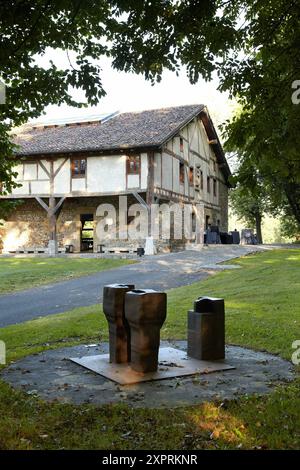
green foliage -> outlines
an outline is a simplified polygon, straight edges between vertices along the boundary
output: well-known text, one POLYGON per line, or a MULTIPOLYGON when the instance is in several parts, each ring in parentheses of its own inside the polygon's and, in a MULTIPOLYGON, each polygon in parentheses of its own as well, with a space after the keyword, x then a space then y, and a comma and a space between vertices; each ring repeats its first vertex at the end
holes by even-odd
POLYGON ((21 204, 21 201, 19 200, 16 201, 12 200, 0 200, 0 226, 3 225, 2 220, 5 220, 11 212, 12 211, 19 205, 21 204))
POLYGON ((253 197, 250 191, 240 186, 233 190, 230 194, 230 204, 234 214, 240 219, 246 220, 247 227, 251 228, 255 228, 256 220, 257 216, 263 217, 263 208, 260 199, 253 197))
MULTIPOLYGON (((5 105, 0 105, 0 122, 4 123, 0 129, 0 142, 7 140, 7 132, 10 127, 22 124, 30 118, 38 117, 49 103, 59 105, 63 103, 73 106, 96 105, 105 93, 101 81, 101 67, 95 63, 104 55, 112 58, 114 68, 144 74, 146 78, 151 80, 160 79, 163 68, 177 70, 180 62, 186 64, 190 78, 194 83, 198 78, 200 73, 207 78, 211 77, 212 72, 215 68, 215 56, 221 55, 233 42, 236 33, 233 26, 233 15, 226 17, 216 15, 220 2, 216 1, 191 0, 184 2, 175 2, 171 0, 137 1, 114 0, 109 2, 102 0, 12 0, 0 2, 0 79, 7 85, 7 99, 5 105), (36 56, 43 56, 49 49, 65 51, 65 66, 60 69, 51 60, 47 66, 37 65, 36 56), (81 103, 74 101, 71 92, 72 88, 81 88, 85 94, 85 102, 81 103)), ((8 192, 12 183, 11 157, 13 149, 7 141, 1 148, 0 181, 5 181, 8 192)))
POLYGON ((285 236, 291 238, 295 238, 295 240, 298 244, 300 241, 300 225, 293 216, 282 216, 280 222, 280 231, 282 236, 285 236))
POLYGON ((242 165, 255 166, 259 172, 274 207, 290 212, 300 224, 300 162, 298 129, 300 121, 300 106, 292 102, 292 82, 300 77, 300 59, 298 47, 300 36, 299 22, 300 14, 300 2, 275 0, 271 1, 256 1, 248 4, 245 15, 246 19, 243 49, 245 56, 241 59, 229 60, 221 72, 223 79, 221 89, 230 91, 237 99, 242 109, 226 127, 227 148, 236 151, 242 165))
POLYGON ((231 208, 234 214, 238 216, 239 219, 243 219, 247 224, 248 226, 256 229, 257 238, 259 243, 262 243, 262 220, 269 204, 269 199, 267 190, 259 173, 252 162, 244 162, 239 166, 238 171, 233 179, 236 183, 235 188, 230 192, 229 197, 231 208))

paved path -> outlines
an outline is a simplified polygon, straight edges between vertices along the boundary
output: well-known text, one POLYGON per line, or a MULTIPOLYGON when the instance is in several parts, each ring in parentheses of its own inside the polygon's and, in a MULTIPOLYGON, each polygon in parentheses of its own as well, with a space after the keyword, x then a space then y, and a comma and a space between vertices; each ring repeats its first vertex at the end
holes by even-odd
POLYGON ((145 287, 164 290, 189 284, 208 277, 213 271, 214 264, 234 258, 263 248, 252 246, 239 246, 235 245, 227 246, 221 245, 213 247, 205 247, 199 251, 187 251, 156 256, 149 258, 145 257, 140 263, 126 266, 75 279, 35 288, 11 294, 0 296, 0 327, 23 322, 41 316, 67 311, 76 307, 87 306, 101 301, 102 291, 104 285, 112 283, 131 283, 141 288, 145 287))

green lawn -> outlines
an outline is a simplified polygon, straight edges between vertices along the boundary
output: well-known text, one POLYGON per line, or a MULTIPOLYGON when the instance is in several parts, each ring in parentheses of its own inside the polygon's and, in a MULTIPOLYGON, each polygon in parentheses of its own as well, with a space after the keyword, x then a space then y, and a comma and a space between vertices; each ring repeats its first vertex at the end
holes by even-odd
POLYGON ((28 288, 78 277, 121 266, 125 264, 132 263, 133 261, 117 259, 61 258, 37 258, 33 257, 25 258, 4 258, 0 257, 0 294, 11 292, 28 288))
MULTIPOLYGON (((0 383, 0 448, 35 449, 39 448, 148 449, 182 449, 257 448, 298 449, 300 445, 300 379, 291 384, 280 386, 267 397, 250 397, 223 403, 213 403, 170 410, 133 410, 125 405, 116 406, 94 407, 90 405, 79 406, 44 403, 36 398, 13 391, 4 382, 0 383)), ((227 342, 270 351, 290 360, 293 350, 291 346, 294 340, 300 339, 300 249, 266 252, 245 257, 235 261, 243 267, 238 270, 222 272, 202 282, 169 291, 168 296, 168 319, 162 330, 162 338, 186 338, 186 313, 198 295, 223 296, 226 302, 226 320, 227 342)), ((0 329, 0 339, 6 341, 9 360, 15 360, 31 353, 62 346, 107 339, 107 328, 99 305, 73 310, 63 314, 49 316, 25 323, 0 329)))

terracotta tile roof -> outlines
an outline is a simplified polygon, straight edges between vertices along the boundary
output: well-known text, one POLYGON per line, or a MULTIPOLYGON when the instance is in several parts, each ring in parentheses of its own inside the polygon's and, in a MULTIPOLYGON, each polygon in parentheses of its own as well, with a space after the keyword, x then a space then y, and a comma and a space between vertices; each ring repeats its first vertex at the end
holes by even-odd
POLYGON ((16 152, 17 155, 55 154, 60 153, 98 151, 160 146, 173 135, 186 123, 201 112, 205 105, 191 105, 119 114, 105 122, 80 125, 34 128, 17 135, 14 142, 21 146, 16 152))

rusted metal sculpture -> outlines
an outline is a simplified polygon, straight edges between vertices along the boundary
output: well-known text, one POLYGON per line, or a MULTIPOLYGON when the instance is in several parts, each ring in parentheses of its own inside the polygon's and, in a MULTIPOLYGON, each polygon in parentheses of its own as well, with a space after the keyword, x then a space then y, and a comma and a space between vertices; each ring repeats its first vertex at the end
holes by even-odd
POLYGON ((158 365, 158 356, 160 340, 160 330, 166 318, 167 297, 165 293, 147 289, 143 290, 132 290, 125 295, 125 316, 130 327, 131 335, 131 368, 136 371, 141 373, 156 372, 158 365))
POLYGON ((109 346, 110 362, 115 363, 125 363, 130 362, 130 331, 129 326, 125 318, 124 309, 125 293, 135 288, 134 285, 112 284, 104 287, 103 294, 103 310, 109 325, 109 346))
POLYGON ((187 353, 190 357, 202 360, 220 360, 225 358, 225 316, 224 299, 219 298, 201 297, 194 302, 194 310, 188 311, 188 348, 187 353))

